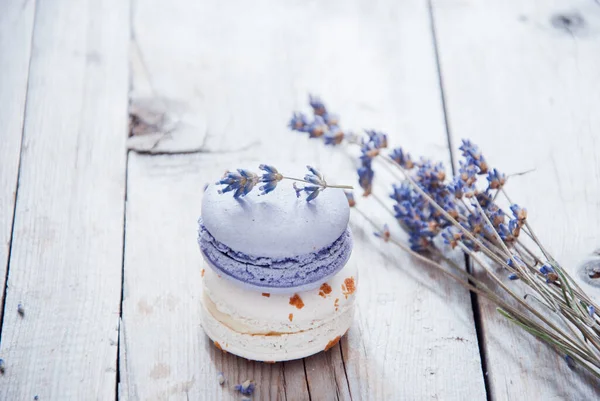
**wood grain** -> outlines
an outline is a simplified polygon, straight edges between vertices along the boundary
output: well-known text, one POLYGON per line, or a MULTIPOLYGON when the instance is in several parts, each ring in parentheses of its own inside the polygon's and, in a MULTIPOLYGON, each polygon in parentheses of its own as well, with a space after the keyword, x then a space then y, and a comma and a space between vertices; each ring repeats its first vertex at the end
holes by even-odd
POLYGON ((28 2, 23 5, 21 1, 8 1, 3 3, 0 15, 0 72, 0 120, 0 139, 2 143, 0 147, 0 286, 4 287, 9 253, 18 176, 18 172, 26 97, 32 34, 35 8, 34 2, 28 2))
MULTIPOLYGON (((37 3, 22 150, 21 168, 0 352, 6 364, 5 374, 0 377, 0 398, 4 400, 28 400, 37 395, 42 399, 53 400, 112 399, 115 395, 119 308, 121 283, 127 93, 127 72, 128 6, 126 2, 103 0, 78 2, 58 1, 37 3), (17 314, 17 303, 24 305, 24 317, 17 314)), ((32 6, 25 3, 24 13, 32 6)))
MULTIPOLYGON (((478 142, 491 164, 508 173, 536 169, 527 175, 510 178, 507 188, 514 201, 528 208, 530 222, 547 248, 575 277, 577 267, 598 245, 600 234, 600 162, 598 157, 600 122, 600 83, 598 42, 600 38, 600 7, 592 1, 544 2, 514 0, 494 3, 434 2, 435 16, 451 132, 478 142)), ((490 303, 481 302, 491 397, 495 400, 524 399, 554 399, 591 400, 600 397, 599 384, 581 374, 581 367, 571 371, 561 356, 501 318, 490 303)), ((585 286, 591 296, 598 298, 598 288, 585 286)))
MULTIPOLYGON (((374 126, 391 133, 391 143, 408 146, 415 152, 447 161, 449 157, 426 1, 372 3, 367 1, 293 2, 191 2, 180 0, 166 5, 158 1, 140 2, 134 6, 133 80, 132 109, 135 135, 129 141, 130 148, 146 153, 195 153, 184 155, 142 156, 131 153, 129 166, 123 326, 125 337, 121 364, 129 399, 160 399, 166 390, 174 400, 202 396, 206 399, 235 399, 230 390, 218 387, 215 374, 222 369, 231 385, 250 377, 258 381, 257 399, 309 400, 332 399, 485 399, 485 393, 469 296, 465 291, 372 237, 372 227, 358 215, 351 218, 356 241, 353 260, 361 269, 356 320, 346 339, 326 353, 301 361, 270 365, 252 363, 217 351, 200 331, 198 313, 201 260, 195 240, 195 223, 198 216, 203 184, 221 175, 224 169, 261 163, 311 163, 322 168, 333 181, 356 182, 355 164, 343 150, 328 149, 284 128, 292 111, 304 107, 309 90, 321 94, 333 110, 341 112, 344 126, 357 130, 374 126), (177 312, 155 305, 162 298, 177 298, 177 312), (157 363, 169 366, 169 374, 155 378, 149 376, 157 363), (464 361, 458 370, 456 360, 464 361)), ((386 212, 373 212, 372 219, 393 222, 386 212)), ((375 189, 382 198, 387 197, 389 181, 375 189)))

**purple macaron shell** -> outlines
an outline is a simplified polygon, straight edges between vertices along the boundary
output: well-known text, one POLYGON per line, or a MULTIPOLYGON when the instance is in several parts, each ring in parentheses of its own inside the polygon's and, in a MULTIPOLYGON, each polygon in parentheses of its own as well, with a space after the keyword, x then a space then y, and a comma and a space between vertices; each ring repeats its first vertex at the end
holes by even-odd
POLYGON ((330 245, 318 251, 304 255, 279 259, 264 257, 256 257, 235 251, 215 239, 199 219, 199 236, 198 241, 204 257, 208 263, 216 272, 246 288, 252 290, 273 293, 297 292, 318 288, 323 282, 343 268, 350 256, 353 244, 349 228, 335 241, 330 245))

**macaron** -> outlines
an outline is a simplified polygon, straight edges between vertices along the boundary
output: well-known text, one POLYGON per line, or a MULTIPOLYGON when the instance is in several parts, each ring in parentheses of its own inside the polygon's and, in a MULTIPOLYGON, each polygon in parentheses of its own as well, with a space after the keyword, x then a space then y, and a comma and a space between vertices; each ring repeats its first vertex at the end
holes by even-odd
POLYGON ((229 194, 220 194, 217 185, 209 185, 204 193, 199 224, 199 246, 208 265, 219 275, 248 290, 276 294, 304 291, 319 288, 321 284, 341 270, 349 259, 353 245, 352 236, 348 228, 349 210, 347 198, 341 189, 328 188, 310 202, 296 196, 290 182, 282 182, 276 190, 263 196, 256 190, 243 197, 235 198, 229 194))
POLYGON ((302 358, 328 349, 335 345, 351 326, 354 314, 354 304, 358 279, 357 267, 351 263, 342 270, 330 277, 317 288, 305 291, 283 294, 263 293, 241 290, 232 282, 211 269, 203 270, 203 306, 202 325, 206 333, 214 342, 217 348, 251 360, 274 362, 302 358))

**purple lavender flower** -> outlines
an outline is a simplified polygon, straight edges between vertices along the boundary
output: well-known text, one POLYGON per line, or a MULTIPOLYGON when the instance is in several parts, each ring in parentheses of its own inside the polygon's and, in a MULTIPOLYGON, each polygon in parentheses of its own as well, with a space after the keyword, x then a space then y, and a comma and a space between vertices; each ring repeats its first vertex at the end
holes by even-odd
POLYGON ((463 235, 461 231, 460 231, 456 228, 452 226, 448 227, 442 231, 442 236, 443 238, 445 243, 449 245, 453 249, 457 246, 459 241, 461 240, 463 235))
POLYGON ((289 127, 293 130, 301 132, 307 132, 308 122, 308 120, 306 116, 302 113, 297 112, 295 113, 294 113, 288 124, 289 127))
POLYGON ((334 127, 330 127, 330 131, 323 136, 325 145, 331 145, 333 146, 341 144, 343 141, 345 136, 343 131, 336 126, 332 126, 334 127))
POLYGON ((447 188, 443 182, 445 178, 445 170, 442 163, 433 164, 430 160, 424 159, 422 158, 417 164, 418 168, 416 174, 415 179, 426 192, 438 203, 442 203, 448 194, 447 188))
POLYGON ((512 210, 513 215, 518 221, 520 225, 523 225, 527 217, 527 211, 525 208, 521 208, 518 204, 514 204, 510 206, 511 212, 512 210))
POLYGON ((542 275, 547 275, 550 273, 554 273, 554 269, 549 265, 548 264, 544 264, 539 270, 542 275))
POLYGON ((489 209, 485 212, 488 212, 488 216, 490 220, 492 223, 493 227, 497 229, 500 224, 504 223, 505 219, 505 215, 503 211, 496 206, 495 208, 487 208, 489 209))
POLYGON ((303 187, 299 187, 295 181, 293 184, 293 187, 296 193, 297 198, 299 198, 301 194, 304 189, 303 187))
POLYGON ((379 232, 374 232, 374 235, 379 238, 381 238, 384 242, 388 242, 391 236, 389 228, 387 224, 384 224, 384 225, 381 231, 379 232))
POLYGON ((323 115, 323 118, 325 122, 330 128, 338 125, 339 123, 339 117, 336 115, 331 113, 327 113, 323 115))
POLYGON ((305 175, 304 180, 316 185, 321 186, 323 187, 327 185, 322 174, 316 169, 310 166, 306 166, 310 173, 305 175))
POLYGON ((362 166, 357 170, 359 178, 359 183, 361 187, 362 187, 364 191, 363 196, 367 196, 371 194, 372 190, 372 183, 374 176, 374 171, 369 167, 362 166))
POLYGON ((524 265, 524 264, 520 257, 516 255, 513 255, 512 257, 506 260, 506 263, 509 267, 516 268, 515 264, 514 262, 515 260, 522 268, 524 265), (514 261, 513 260, 514 258, 514 261))
POLYGON ((479 169, 478 174, 485 174, 488 172, 488 168, 487 163, 479 150, 477 146, 468 140, 463 140, 462 144, 459 148, 462 152, 462 154, 465 158, 467 160, 467 164, 476 166, 479 169))
POLYGON ((574 359, 568 354, 564 357, 567 364, 570 369, 575 369, 576 365, 574 359))
POLYGON ((221 180, 216 183, 216 185, 226 185, 225 189, 219 190, 219 193, 224 193, 234 191, 234 198, 242 197, 248 194, 259 181, 259 176, 247 170, 239 169, 236 172, 227 171, 221 180))
POLYGON ((520 226, 518 220, 514 219, 511 219, 509 222, 508 229, 511 234, 515 239, 519 236, 520 232, 520 226))
POLYGON ((427 251, 432 244, 432 240, 426 236, 420 235, 417 233, 412 233, 409 238, 409 243, 412 250, 416 252, 423 252, 427 251))
POLYGON ((360 159, 363 167, 371 168, 371 163, 374 158, 380 154, 380 150, 374 146, 371 142, 366 142, 361 148, 361 154, 360 159))
POLYGON ((514 242, 514 238, 511 233, 507 225, 503 223, 500 223, 497 228, 497 232, 503 241, 508 244, 514 242))
POLYGON ((247 380, 242 383, 234 386, 234 389, 244 395, 252 395, 255 389, 255 385, 251 380, 247 380))
POLYGON ((318 138, 324 135, 328 131, 328 127, 324 120, 320 115, 316 115, 314 119, 306 128, 306 130, 309 134, 309 138, 318 138))
POLYGON ((504 185, 506 181, 506 176, 502 173, 501 173, 496 169, 495 168, 489 172, 488 173, 487 179, 489 183, 489 189, 501 189, 504 185))
POLYGON ((462 179, 458 176, 454 176, 453 180, 448 186, 448 191, 454 195, 456 199, 460 199, 464 196, 465 184, 462 179))
POLYGON ((319 194, 324 188, 325 187, 311 186, 307 186, 303 187, 303 189, 308 195, 306 199, 307 202, 309 202, 317 197, 319 194))
POLYGON ((353 207, 357 204, 356 203, 353 192, 351 191, 344 191, 344 195, 345 194, 348 201, 349 207, 353 207))
POLYGON ((459 176, 462 181, 468 186, 472 185, 476 182, 477 178, 476 176, 478 171, 477 167, 475 165, 463 162, 464 161, 459 161, 459 176))
MULTIPOLYGON (((457 219, 461 213, 460 208, 459 210, 459 205, 453 200, 449 198, 447 198, 443 200, 442 206, 443 208, 452 218, 457 219)), ((451 222, 444 220, 445 222, 449 224, 451 222)))
POLYGON ((412 219, 418 216, 413 206, 409 200, 405 200, 394 205, 395 217, 398 219, 408 218, 412 219))
POLYGON ((387 148, 388 144, 387 137, 388 136, 384 133, 373 130, 365 130, 365 132, 368 136, 369 137, 369 141, 375 149, 387 148))
POLYGON ((392 149, 394 150, 390 153, 390 156, 395 162, 401 166, 406 169, 411 169, 414 167, 414 163, 411 158, 409 153, 408 152, 404 152, 402 148, 399 147, 399 148, 392 149))
POLYGON ((412 195, 412 188, 410 184, 406 183, 403 183, 399 185, 392 184, 393 192, 389 197, 398 203, 399 203, 405 200, 409 200, 412 195))
POLYGON ((512 273, 511 274, 510 273, 508 277, 509 279, 510 280, 517 280, 520 278, 516 275, 518 274, 512 273))
POLYGON ((588 313, 591 318, 593 319, 595 314, 595 307, 593 305, 589 305, 587 308, 588 313))
POLYGON ((266 194, 270 192, 275 189, 277 185, 284 177, 279 173, 275 167, 267 165, 261 164, 258 168, 266 172, 261 176, 260 180, 264 183, 266 183, 259 188, 262 191, 261 194, 266 194))
POLYGON ((465 198, 469 199, 477 195, 477 190, 475 184, 467 185, 466 184, 463 186, 464 196, 465 198))
POLYGON ((296 196, 300 198, 300 194, 304 191, 308 194, 306 201, 309 202, 317 197, 327 186, 326 182, 323 175, 316 169, 310 166, 306 166, 310 173, 304 176, 304 181, 314 185, 306 185, 302 187, 297 186, 295 182, 293 185, 294 189, 296 192, 296 196))
POLYGON ((493 197, 490 192, 487 189, 485 192, 481 192, 477 191, 475 195, 475 197, 478 202, 481 206, 481 207, 485 209, 489 207, 493 202, 493 197))
POLYGON ((322 116, 326 114, 327 113, 326 108, 324 104, 318 96, 309 95, 309 103, 310 105, 313 109, 314 114, 317 116, 322 116))
POLYGON ((469 215, 467 219, 471 230, 473 234, 478 234, 482 233, 484 226, 484 221, 483 217, 479 212, 475 211, 470 214, 469 215))

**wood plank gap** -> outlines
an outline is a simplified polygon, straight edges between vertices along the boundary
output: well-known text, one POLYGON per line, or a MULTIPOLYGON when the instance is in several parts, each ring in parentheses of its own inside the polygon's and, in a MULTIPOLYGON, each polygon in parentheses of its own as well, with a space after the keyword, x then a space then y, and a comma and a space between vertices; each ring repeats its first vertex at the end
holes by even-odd
MULTIPOLYGON (((122 246, 121 275, 121 289, 119 307, 119 321, 117 343, 117 356, 115 374, 116 374, 115 387, 115 401, 120 400, 121 372, 121 354, 122 338, 124 341, 124 336, 122 336, 123 324, 123 308, 125 276, 125 261, 126 239, 127 207, 128 181, 129 157, 130 152, 128 150, 125 158, 125 189, 124 194, 122 246)), ((135 0, 130 0, 129 3, 129 38, 131 43, 134 38, 133 20, 135 0)), ((133 81, 131 65, 129 62, 129 96, 128 109, 131 104, 131 93, 133 86, 133 81)), ((128 126, 128 135, 131 129, 128 126)))
POLYGON ((6 269, 1 303, 0 308, 0 345, 2 340, 2 330, 4 322, 6 300, 8 289, 8 281, 13 241, 14 236, 15 220, 21 170, 23 139, 25 127, 25 123, 27 112, 27 105, 29 90, 29 81, 31 66, 32 55, 31 52, 33 45, 37 12, 37 0, 34 0, 34 9, 33 14, 32 32, 29 45, 30 49, 26 85, 26 91, 24 104, 23 115, 21 122, 21 141, 19 149, 19 158, 18 162, 16 186, 15 190, 11 226, 11 231, 8 248, 8 252, 6 262, 6 269))
POLYGON ((286 401, 287 401, 287 386, 285 376, 285 363, 283 363, 281 364, 282 372, 283 386, 284 392, 284 396, 286 401))
POLYGON ((121 361, 120 355, 121 339, 121 331, 123 328, 122 318, 123 314, 124 286, 125 276, 125 251, 126 247, 127 207, 127 193, 128 177, 129 157, 129 153, 128 151, 126 156, 125 179, 124 205, 123 212, 123 224, 122 251, 121 288, 119 308, 119 324, 118 328, 117 351, 115 388, 115 401, 119 400, 120 389, 121 361))
MULTIPOLYGON (((456 175, 456 161, 454 153, 455 152, 449 123, 444 84, 440 59, 439 54, 438 40, 435 23, 435 19, 432 0, 428 0, 428 9, 435 61, 438 78, 440 95, 447 140, 450 157, 452 175, 456 175)), ((477 342, 480 358, 481 368, 487 401, 492 401, 492 397, 487 374, 487 355, 485 351, 483 324, 478 296, 473 292, 469 291, 477 342)), ((469 256, 465 254, 464 258, 466 271, 473 274, 473 271, 469 256)))
POLYGON ((309 400, 310 401, 312 401, 312 397, 310 392, 310 388, 307 371, 306 368, 306 362, 304 358, 302 361, 304 370, 306 383, 308 392, 309 400))
POLYGON ((436 69, 438 80, 440 97, 444 123, 450 155, 451 168, 453 175, 455 172, 455 166, 456 162, 454 156, 454 148, 448 118, 442 73, 439 54, 437 34, 435 26, 435 17, 434 19, 432 0, 427 1, 429 19, 431 32, 433 43, 433 47, 436 69))
POLYGON ((346 380, 348 388, 348 391, 350 395, 350 400, 352 401, 352 392, 346 368, 346 365, 343 352, 342 341, 340 341, 339 346, 344 373, 346 380))
MULTIPOLYGON (((487 368, 488 364, 487 359, 488 357, 485 346, 485 331, 483 327, 483 322, 478 295, 470 291, 470 296, 476 332, 477 342, 479 351, 484 384, 486 392, 486 401, 492 401, 493 399, 487 372, 489 372, 487 368)), ((473 267, 469 255, 464 255, 465 264, 468 272, 473 274, 473 267)))

